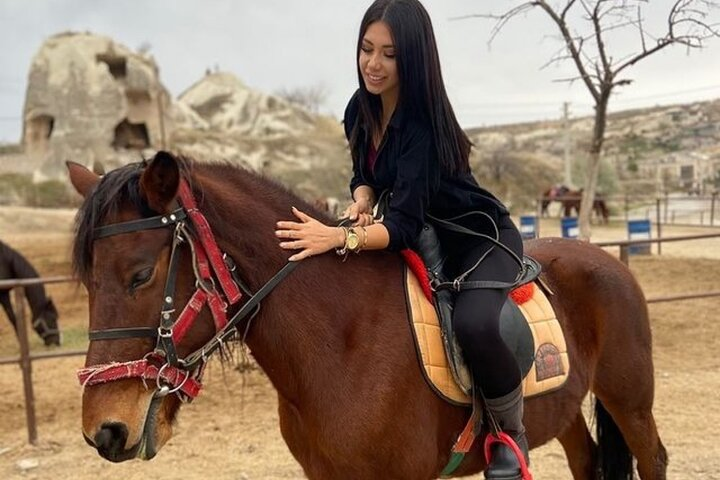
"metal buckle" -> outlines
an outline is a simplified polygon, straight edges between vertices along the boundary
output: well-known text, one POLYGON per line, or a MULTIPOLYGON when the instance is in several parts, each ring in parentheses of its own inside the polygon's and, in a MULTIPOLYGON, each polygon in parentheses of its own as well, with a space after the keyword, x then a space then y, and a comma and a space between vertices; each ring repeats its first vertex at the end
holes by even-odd
POLYGON ((165 384, 161 384, 162 374, 165 368, 170 364, 166 363, 159 368, 156 379, 157 392, 155 393, 155 397, 160 398, 173 393, 180 391, 190 377, 190 372, 185 369, 185 377, 181 383, 177 387, 171 388, 165 384))
POLYGON ((171 338, 173 334, 173 329, 172 327, 168 328, 165 328, 159 325, 158 330, 158 336, 162 338, 171 338))

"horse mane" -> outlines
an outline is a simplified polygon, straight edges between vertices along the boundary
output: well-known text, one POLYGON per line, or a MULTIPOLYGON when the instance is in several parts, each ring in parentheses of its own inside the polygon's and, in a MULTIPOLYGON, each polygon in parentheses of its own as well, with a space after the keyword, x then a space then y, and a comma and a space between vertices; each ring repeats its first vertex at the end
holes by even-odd
POLYGON ((98 184, 86 198, 76 214, 75 223, 76 234, 72 250, 72 259, 73 271, 76 277, 84 281, 88 280, 92 263, 94 230, 101 225, 105 218, 115 214, 123 202, 129 202, 144 217, 156 215, 141 197, 139 189, 139 181, 142 171, 147 165, 146 161, 141 162, 132 163, 114 170, 103 176, 98 184))
MULTIPOLYGON (((76 234, 72 252, 73 271, 78 279, 88 281, 92 265, 94 230, 103 224, 106 219, 116 214, 123 205, 129 204, 143 219, 160 214, 150 208, 140 191, 139 181, 143 171, 149 165, 149 161, 143 161, 129 164, 114 170, 105 175, 91 193, 85 199, 76 216, 75 223, 76 234)), ((197 202, 207 216, 206 209, 213 209, 213 202, 203 202, 204 197, 210 192, 204 190, 192 176, 196 173, 203 173, 212 178, 231 179, 233 190, 245 192, 253 198, 261 199, 266 203, 286 206, 289 214, 289 205, 295 205, 323 222, 329 222, 331 219, 276 181, 246 168, 227 162, 200 163, 190 157, 175 156, 180 166, 181 175, 190 185, 195 195, 197 202)), ((227 227, 213 223, 212 228, 221 235, 227 227)), ((228 216, 227 212, 216 212, 216 216, 228 216)))
POLYGON ((37 271, 27 259, 17 251, 1 241, 0 242, 0 258, 3 258, 5 262, 9 264, 11 271, 15 278, 21 279, 38 277, 39 275, 37 271))

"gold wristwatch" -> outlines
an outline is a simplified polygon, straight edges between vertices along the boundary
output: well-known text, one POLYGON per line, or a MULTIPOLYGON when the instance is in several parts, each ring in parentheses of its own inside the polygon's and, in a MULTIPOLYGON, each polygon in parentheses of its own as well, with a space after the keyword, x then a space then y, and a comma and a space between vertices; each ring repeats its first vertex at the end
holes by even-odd
POLYGON ((360 238, 354 228, 349 228, 346 235, 345 248, 349 251, 353 252, 357 252, 361 245, 360 238))

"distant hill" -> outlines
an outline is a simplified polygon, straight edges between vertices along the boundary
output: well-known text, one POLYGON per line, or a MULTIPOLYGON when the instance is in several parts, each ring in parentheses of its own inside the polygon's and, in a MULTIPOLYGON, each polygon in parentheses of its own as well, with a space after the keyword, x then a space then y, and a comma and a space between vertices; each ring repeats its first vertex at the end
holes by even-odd
MULTIPOLYGON (((609 115, 604 153, 606 175, 615 179, 607 182, 608 193, 640 190, 654 194, 660 191, 689 190, 709 191, 718 188, 720 180, 720 99, 711 101, 623 111, 609 115)), ((560 181, 565 147, 563 123, 559 120, 470 129, 468 133, 484 160, 501 152, 512 152, 513 156, 537 159, 556 171, 555 181, 560 181)), ((589 147, 593 125, 593 117, 582 117, 569 121, 571 157, 576 164, 583 165, 589 147)), ((576 168, 573 179, 577 186, 582 186, 581 169, 576 168)))

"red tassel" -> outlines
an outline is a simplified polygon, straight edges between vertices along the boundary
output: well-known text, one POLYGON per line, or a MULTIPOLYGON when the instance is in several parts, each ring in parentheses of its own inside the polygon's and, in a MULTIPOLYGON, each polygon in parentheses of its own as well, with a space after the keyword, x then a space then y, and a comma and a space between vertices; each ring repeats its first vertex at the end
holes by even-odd
POLYGON ((534 294, 534 283, 527 283, 511 291, 510 295, 513 300, 517 305, 521 305, 533 298, 534 294))
POLYGON ((426 268, 423 261, 415 251, 409 249, 405 249, 400 251, 400 252, 411 271, 413 272, 419 281, 424 294, 428 300, 432 303, 433 301, 432 293, 426 268))

